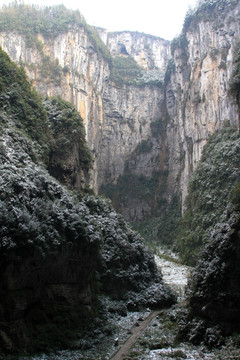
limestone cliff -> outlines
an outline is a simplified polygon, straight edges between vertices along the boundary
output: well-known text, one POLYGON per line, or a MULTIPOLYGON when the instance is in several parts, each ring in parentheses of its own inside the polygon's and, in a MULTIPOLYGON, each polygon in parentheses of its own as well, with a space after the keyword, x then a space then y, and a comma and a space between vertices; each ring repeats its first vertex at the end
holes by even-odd
POLYGON ((234 65, 234 51, 240 35, 239 17, 240 13, 240 5, 238 1, 217 1, 204 4, 186 19, 184 28, 181 36, 172 42, 172 52, 174 63, 174 67, 166 87, 166 103, 170 119, 167 129, 167 136, 169 144, 175 144, 169 147, 169 169, 173 176, 177 175, 176 169, 179 168, 180 182, 183 200, 186 195, 189 177, 198 164, 206 140, 210 134, 229 124, 238 126, 238 110, 237 105, 229 93, 232 73, 234 65))
MULTIPOLYGON (((160 60, 159 53, 156 58, 149 76, 141 87, 127 84, 121 86, 113 83, 110 78, 109 63, 94 50, 86 32, 83 28, 77 28, 52 39, 46 39, 39 34, 38 39, 41 44, 41 49, 27 47, 23 36, 15 33, 0 33, 0 43, 2 47, 10 56, 16 62, 23 64, 34 85, 41 94, 51 96, 61 95, 65 99, 70 101, 76 106, 84 121, 88 145, 93 152, 95 160, 92 176, 92 185, 96 191, 105 183, 115 183, 124 170, 126 160, 142 141, 148 139, 151 135, 150 122, 158 120, 161 116, 161 104, 163 100, 163 92, 161 86, 152 84, 166 68, 166 59, 169 53, 169 43, 161 39, 152 39, 152 53, 159 48, 164 52, 164 59, 160 60), (161 62, 161 68, 156 68, 161 62)), ((136 36, 140 37, 142 47, 144 44, 144 34, 136 35, 134 32, 132 42, 136 36)), ((150 177, 154 166, 144 170, 150 177)), ((146 54, 150 52, 150 44, 145 50, 146 54)), ((111 34, 111 43, 114 48, 113 40, 114 34, 111 34)), ((147 40, 151 45, 151 37, 147 36, 147 40)), ((120 41, 117 34, 116 42, 120 41)))
MULTIPOLYGON (((22 35, 15 33, 1 33, 0 45, 9 55, 14 62, 21 63, 25 67, 27 74, 32 81, 37 90, 44 96, 54 96, 61 95, 61 97, 73 103, 82 116, 85 125, 87 142, 91 150, 98 151, 104 119, 103 110, 103 101, 102 96, 104 84, 109 75, 109 64, 100 56, 95 52, 86 32, 83 28, 77 28, 66 33, 60 34, 54 39, 45 39, 40 33, 38 39, 41 45, 40 49, 27 47, 25 39, 22 35)), ((97 176, 98 169, 97 168, 92 180, 94 188, 98 189, 97 176)))
POLYGON ((38 34, 39 46, 34 48, 27 47, 23 36, 13 32, 0 32, 0 44, 14 61, 22 63, 37 89, 44 95, 60 95, 74 104, 84 119, 88 144, 94 155, 94 164, 92 174, 92 185, 96 191, 102 190, 112 197, 115 206, 128 219, 134 221, 158 214, 161 210, 163 205, 170 201, 174 193, 184 200, 190 175, 200 159, 203 147, 209 135, 227 124, 238 125, 238 112, 237 105, 229 93, 229 85, 234 65, 234 50, 240 35, 239 17, 240 5, 237 0, 203 1, 200 6, 187 16, 182 34, 171 42, 171 55, 169 42, 149 35, 129 32, 108 33, 103 29, 97 29, 99 35, 110 51, 113 57, 127 58, 132 57, 143 68, 137 83, 115 83, 111 77, 111 63, 97 49, 85 28, 76 26, 50 39, 38 34))
POLYGON ((165 71, 167 63, 169 59, 170 55, 170 42, 161 38, 149 35, 143 33, 122 31, 124 32, 117 32, 107 33, 102 29, 98 29, 99 34, 102 39, 105 43, 110 51, 114 55, 122 54, 132 56, 137 62, 142 67, 147 70, 157 69, 165 71))

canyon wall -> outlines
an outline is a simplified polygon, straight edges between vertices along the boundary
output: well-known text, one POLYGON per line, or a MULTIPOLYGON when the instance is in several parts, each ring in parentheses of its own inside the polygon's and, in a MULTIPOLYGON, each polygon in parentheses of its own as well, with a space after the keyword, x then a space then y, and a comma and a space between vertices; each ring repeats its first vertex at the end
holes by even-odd
POLYGON ((238 108, 234 98, 229 93, 230 84, 234 63, 235 48, 240 36, 240 5, 238 1, 227 1, 207 2, 187 17, 181 36, 170 43, 162 39, 145 34, 128 32, 108 33, 103 29, 97 29, 100 37, 111 52, 112 57, 133 57, 143 69, 141 83, 115 83, 111 77, 111 64, 93 45, 85 29, 78 27, 49 40, 39 34, 40 49, 27 47, 23 36, 16 33, 0 32, 0 44, 15 62, 22 63, 34 85, 41 94, 52 96, 60 95, 75 105, 83 118, 86 130, 87 141, 94 156, 94 163, 91 183, 96 192, 100 189, 112 197, 114 205, 128 220, 135 221, 156 215, 162 211, 162 206, 170 201, 174 193, 183 201, 186 195, 189 178, 201 158, 202 150, 208 136, 224 126, 231 125, 238 126, 238 108), (53 72, 43 71, 47 61, 52 66, 53 72))
POLYGON ((170 155, 170 162, 169 167, 173 170, 181 164, 180 179, 180 188, 184 199, 186 195, 189 176, 196 167, 201 157, 202 150, 208 136, 224 126, 230 125, 238 126, 238 106, 230 94, 230 86, 236 52, 236 48, 240 34, 240 2, 219 2, 211 4, 193 14, 185 24, 182 35, 172 43, 172 50, 175 69, 172 72, 166 88, 166 102, 170 120, 167 130, 167 136, 169 143, 170 155), (170 145, 175 143, 174 147, 170 145))

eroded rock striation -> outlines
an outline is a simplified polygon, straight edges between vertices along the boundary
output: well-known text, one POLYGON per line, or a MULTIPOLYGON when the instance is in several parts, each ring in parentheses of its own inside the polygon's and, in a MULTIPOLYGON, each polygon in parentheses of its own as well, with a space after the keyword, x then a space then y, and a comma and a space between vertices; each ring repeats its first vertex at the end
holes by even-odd
POLYGON ((229 93, 229 86, 234 66, 234 56, 240 33, 239 24, 239 1, 220 1, 214 2, 202 2, 197 9, 187 15, 181 35, 170 43, 162 39, 148 35, 130 32, 108 33, 103 29, 95 29, 110 52, 112 58, 133 58, 142 67, 142 71, 136 75, 136 81, 118 83, 111 75, 111 60, 99 50, 84 26, 69 26, 68 31, 62 32, 53 37, 48 37, 38 34, 38 47, 27 47, 25 37, 17 32, 1 31, 0 36, 0 44, 15 62, 22 63, 34 85, 42 95, 60 95, 75 105, 84 120, 88 144, 94 155, 94 164, 90 181, 96 191, 108 184, 112 190, 111 195, 116 208, 129 220, 136 221, 158 213, 162 208, 163 202, 169 202, 175 192, 184 202, 190 175, 197 165, 208 136, 229 123, 238 127, 238 108, 235 100, 229 93), (129 190, 127 199, 119 195, 122 177, 129 178, 131 182, 146 182, 143 187, 147 188, 150 196, 138 195, 129 190), (139 147, 143 141, 147 141, 149 146, 139 156, 139 147), (150 181, 154 186, 146 185, 150 181))

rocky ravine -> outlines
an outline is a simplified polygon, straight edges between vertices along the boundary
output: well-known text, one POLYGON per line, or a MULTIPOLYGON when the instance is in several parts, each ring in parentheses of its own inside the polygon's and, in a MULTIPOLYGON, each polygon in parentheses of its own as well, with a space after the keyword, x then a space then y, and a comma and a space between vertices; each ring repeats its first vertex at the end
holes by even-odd
POLYGON ((69 100, 76 106, 84 120, 89 147, 93 152, 95 160, 92 172, 92 185, 97 192, 103 184, 118 185, 120 175, 130 176, 130 182, 134 183, 144 175, 144 181, 153 181, 149 196, 143 196, 130 191, 126 199, 115 197, 114 206, 129 220, 136 221, 147 217, 161 210, 159 203, 169 201, 175 192, 183 202, 186 195, 189 177, 200 159, 203 147, 209 135, 227 124, 238 125, 238 112, 237 105, 229 93, 229 85, 233 69, 235 48, 240 34, 240 5, 238 1, 220 1, 207 3, 187 18, 182 34, 171 43, 172 58, 170 62, 170 43, 162 39, 143 34, 125 32, 108 34, 104 29, 98 29, 100 36, 113 55, 125 57, 132 56, 145 70, 145 83, 140 86, 129 84, 118 85, 111 80, 109 62, 95 50, 84 28, 77 27, 59 35, 53 39, 47 39, 39 34, 42 47, 41 51, 27 47, 21 34, 1 32, 0 37, 0 44, 15 62, 22 62, 37 89, 44 95, 61 95, 64 99, 69 100), (64 70, 59 81, 43 76, 42 69, 43 59, 48 56, 64 70), (161 86, 154 84, 155 79, 163 81, 161 86), (148 147, 141 147, 143 140, 148 147))

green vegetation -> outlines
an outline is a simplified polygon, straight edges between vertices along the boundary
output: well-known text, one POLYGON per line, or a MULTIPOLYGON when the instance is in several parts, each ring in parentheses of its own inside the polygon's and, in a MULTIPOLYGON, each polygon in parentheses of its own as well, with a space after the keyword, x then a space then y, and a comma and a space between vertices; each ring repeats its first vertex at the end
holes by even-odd
POLYGON ((134 199, 132 198, 141 199, 151 199, 157 187, 159 178, 159 172, 155 172, 152 177, 147 177, 143 175, 138 176, 130 173, 126 173, 120 176, 118 180, 116 185, 110 184, 103 185, 100 192, 108 197, 113 200, 114 203, 123 205, 127 203, 128 199, 134 199))
POLYGON ((153 121, 150 123, 151 131, 153 137, 157 138, 162 134, 165 132, 167 124, 169 120, 169 116, 167 112, 166 115, 162 118, 156 119, 158 120, 153 121))
POLYGON ((163 208, 161 212, 157 217, 138 223, 134 224, 134 228, 146 239, 148 246, 156 252, 157 247, 162 245, 164 246, 171 247, 178 233, 178 228, 179 222, 181 218, 181 206, 176 196, 175 195, 169 204, 164 204, 163 208))
POLYGON ((140 67, 132 57, 128 56, 127 57, 123 56, 118 56, 114 58, 113 57, 111 76, 111 80, 115 83, 120 85, 125 84, 134 84, 136 85, 138 83, 137 78, 140 77, 142 70, 140 67))
POLYGON ((83 27, 86 31, 91 42, 95 50, 103 56, 107 61, 111 62, 111 56, 105 45, 99 37, 96 30, 86 23, 84 18, 77 9, 76 11, 66 9, 64 5, 60 5, 48 7, 44 7, 14 3, 0 9, 0 31, 15 31, 21 34, 25 37, 26 45, 29 47, 34 47, 41 51, 42 49, 42 45, 37 36, 40 32, 45 38, 56 38, 58 35, 76 27, 76 26, 83 27))
POLYGON ((238 335, 240 330, 240 242, 240 198, 239 194, 240 185, 239 181, 230 193, 229 202, 225 210, 211 229, 208 234, 207 241, 201 252, 189 284, 189 290, 188 309, 186 314, 180 323, 180 332, 183 337, 196 345, 204 342, 205 345, 210 348, 222 346, 227 336, 231 334, 238 335))
POLYGON ((8 56, 4 51, 0 49, 0 107, 10 116, 18 118, 18 126, 33 139, 37 140, 41 143, 46 143, 50 137, 50 133, 48 127, 48 121, 47 114, 40 97, 31 86, 27 79, 24 69, 16 66, 13 62, 11 62, 8 56))
MULTIPOLYGON (((212 229, 219 221, 222 215, 226 212, 231 211, 232 195, 233 190, 240 179, 240 168, 239 164, 240 148, 240 139, 238 131, 230 128, 226 128, 218 133, 216 133, 210 137, 208 142, 203 151, 202 159, 189 184, 189 193, 187 197, 185 205, 186 209, 178 231, 179 233, 176 240, 175 247, 180 253, 184 262, 191 264, 195 264, 200 250, 204 243, 206 243, 210 235, 212 229)), ((233 191, 236 193, 238 188, 233 191)))
POLYGON ((50 169, 52 166, 59 167, 59 172, 64 172, 64 166, 66 166, 67 159, 71 157, 75 147, 77 147, 77 153, 80 167, 89 170, 92 164, 92 155, 86 144, 85 135, 85 130, 82 119, 76 109, 68 102, 59 97, 57 98, 48 98, 44 101, 44 105, 47 111, 48 117, 49 119, 52 138, 50 150, 50 169))
POLYGON ((56 86, 61 85, 62 75, 64 71, 62 67, 59 64, 59 62, 57 58, 54 63, 50 57, 50 56, 42 54, 42 60, 40 68, 41 77, 41 81, 43 79, 49 79, 49 81, 53 82, 56 86))
POLYGON ((231 93, 235 96, 238 104, 240 104, 240 42, 239 40, 235 46, 234 52, 235 54, 235 65, 233 71, 230 87, 230 89, 231 93))
POLYGON ((76 24, 83 25, 85 21, 79 11, 67 10, 63 5, 59 5, 51 7, 42 7, 31 5, 13 3, 8 6, 3 7, 0 12, 0 31, 16 31, 25 36, 26 42, 29 47, 37 46, 37 34, 41 33, 45 38, 53 38, 62 33, 68 31, 69 27, 76 24))
MULTIPOLYGON (((193 27, 198 25, 200 21, 212 21, 214 24, 217 18, 219 22, 219 14, 221 17, 221 13, 224 17, 224 11, 226 7, 234 7, 238 2, 238 0, 204 0, 200 0, 197 4, 196 8, 192 10, 188 10, 190 11, 186 15, 183 27, 183 31, 185 34, 188 30, 190 26, 193 27), (215 16, 217 12, 218 16, 215 16)), ((219 26, 219 24, 215 25, 219 26)))

